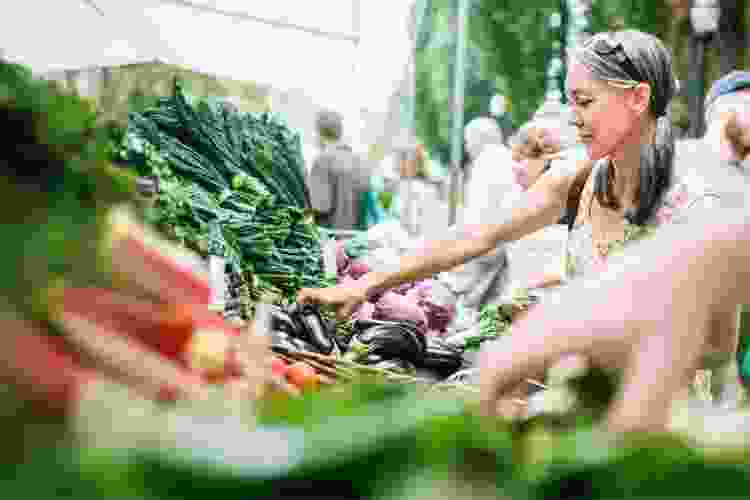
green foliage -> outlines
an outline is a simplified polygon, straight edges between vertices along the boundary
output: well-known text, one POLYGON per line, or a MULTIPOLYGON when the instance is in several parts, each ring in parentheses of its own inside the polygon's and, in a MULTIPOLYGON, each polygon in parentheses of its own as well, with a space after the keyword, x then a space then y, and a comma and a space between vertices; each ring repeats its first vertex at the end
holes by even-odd
POLYGON ((68 493, 85 500, 96 498, 188 499, 219 495, 223 500, 255 498, 367 498, 390 499, 433 498, 572 498, 595 499, 657 498, 746 498, 749 485, 747 451, 733 449, 701 451, 675 435, 630 435, 615 439, 585 419, 537 417, 519 426, 475 415, 472 404, 443 395, 432 397, 413 387, 397 384, 355 384, 307 394, 300 399, 263 402, 258 408, 261 433, 208 417, 186 408, 148 417, 133 416, 134 423, 163 426, 164 443, 175 439, 177 446, 151 445, 128 452, 100 447, 61 451, 45 446, 20 465, 7 469, 3 488, 9 497, 60 498, 68 493), (260 450, 245 449, 247 439, 257 441, 260 450), (42 474, 47 481, 34 480, 42 474))
MULTIPOLYGON (((491 98, 497 93, 505 94, 511 103, 510 116, 513 127, 518 127, 529 118, 542 102, 546 84, 546 70, 553 51, 553 43, 560 38, 559 32, 548 28, 549 16, 559 9, 559 0, 541 0, 536 2, 533 9, 521 2, 510 0, 474 0, 468 22, 464 125, 479 115, 488 115, 491 98)), ((444 162, 449 158, 452 123, 451 109, 456 47, 456 41, 452 26, 456 11, 456 3, 450 0, 430 0, 419 32, 417 60, 417 134, 428 149, 444 162)))
POLYGON ((663 0, 613 0, 604 2, 595 2, 592 7, 591 14, 591 28, 594 33, 616 29, 635 29, 663 37, 669 22, 671 10, 663 0))
POLYGON ((477 0, 475 14, 471 17, 470 35, 474 41, 482 50, 484 72, 488 74, 502 77, 506 85, 500 89, 509 99, 511 104, 511 116, 514 126, 518 127, 525 122, 542 103, 545 91, 546 79, 546 71, 553 54, 555 41, 560 39, 559 31, 549 29, 549 17, 560 9, 560 0, 538 0, 532 8, 522 2, 511 0, 477 0))
POLYGON ((486 304, 480 309, 479 320, 479 331, 477 335, 467 338, 465 342, 465 348, 468 350, 474 350, 479 349, 481 343, 487 340, 498 338, 511 333, 511 326, 515 312, 529 307, 534 301, 527 289, 523 288, 515 289, 512 295, 505 300, 498 304, 486 304))
MULTIPOLYGON (((419 35, 419 41, 417 53, 416 129, 417 135, 428 150, 441 162, 446 163, 450 160, 451 135, 453 124, 452 106, 456 48, 457 41, 451 27, 455 17, 455 4, 449 0, 430 0, 419 35)), ((491 99, 498 89, 497 78, 482 71, 482 56, 480 47, 470 39, 467 42, 467 55, 465 72, 464 125, 476 117, 488 113, 491 99)), ((476 13, 472 12, 470 18, 476 17, 476 13)))

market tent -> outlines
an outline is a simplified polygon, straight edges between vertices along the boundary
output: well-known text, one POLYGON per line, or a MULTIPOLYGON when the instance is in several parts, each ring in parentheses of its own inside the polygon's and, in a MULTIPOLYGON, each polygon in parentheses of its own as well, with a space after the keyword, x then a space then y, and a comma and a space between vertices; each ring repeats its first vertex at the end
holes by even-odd
POLYGON ((0 46, 6 58, 27 64, 40 73, 59 70, 111 66, 157 60, 228 78, 257 82, 276 88, 303 91, 319 105, 338 109, 357 120, 362 108, 374 111, 385 111, 389 100, 403 76, 409 55, 408 15, 412 1, 402 0, 326 0, 325 9, 317 2, 302 2, 298 0, 275 0, 267 2, 248 2, 244 0, 129 0, 125 2, 118 0, 25 0, 6 10, 0 18, 0 46))

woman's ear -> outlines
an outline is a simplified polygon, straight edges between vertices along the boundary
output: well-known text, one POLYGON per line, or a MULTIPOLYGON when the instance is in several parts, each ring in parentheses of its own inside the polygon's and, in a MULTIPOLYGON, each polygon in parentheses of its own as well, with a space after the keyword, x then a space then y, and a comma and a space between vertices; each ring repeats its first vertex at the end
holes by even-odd
POLYGON ((726 140, 731 148, 731 159, 742 161, 750 154, 750 125, 750 121, 747 116, 741 116, 739 113, 733 112, 725 123, 723 133, 726 140))
POLYGON ((645 83, 640 83, 633 88, 633 109, 639 114, 646 112, 649 108, 651 97, 651 89, 649 84, 645 83))

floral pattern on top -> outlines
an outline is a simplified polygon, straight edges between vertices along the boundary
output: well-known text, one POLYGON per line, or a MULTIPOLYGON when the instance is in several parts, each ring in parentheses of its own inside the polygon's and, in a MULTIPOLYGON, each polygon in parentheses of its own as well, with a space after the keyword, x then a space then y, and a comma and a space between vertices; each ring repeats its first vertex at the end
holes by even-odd
MULTIPOLYGON (((563 283, 584 277, 593 278, 608 270, 608 258, 622 253, 635 242, 655 236, 661 226, 685 222, 696 212, 711 207, 715 194, 705 190, 701 183, 692 183, 687 180, 679 179, 674 182, 672 187, 665 196, 660 207, 649 222, 643 225, 636 225, 629 222, 619 213, 612 212, 602 216, 617 223, 612 225, 617 232, 602 229, 597 234, 589 216, 589 208, 593 201, 593 181, 595 169, 600 167, 600 162, 592 173, 581 195, 576 222, 569 233, 566 248, 561 256, 566 275, 563 283), (615 233, 619 237, 610 237, 615 233)), ((535 289, 533 293, 542 297, 554 299, 564 287, 564 285, 542 289, 535 289)))

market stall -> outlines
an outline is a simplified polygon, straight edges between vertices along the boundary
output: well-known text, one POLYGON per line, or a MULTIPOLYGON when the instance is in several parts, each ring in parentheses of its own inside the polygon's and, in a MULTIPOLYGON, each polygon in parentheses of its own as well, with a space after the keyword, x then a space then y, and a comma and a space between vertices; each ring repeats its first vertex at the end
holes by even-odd
POLYGON ((130 114, 127 128, 116 142, 99 127, 91 103, 32 77, 28 69, 0 62, 0 120, 5 120, 9 142, 0 193, 8 219, 0 285, 4 330, 2 338, 3 430, 10 443, 4 493, 15 496, 125 499, 314 497, 367 498, 631 498, 635 496, 745 496, 748 488, 748 413, 717 416, 701 423, 733 432, 702 434, 688 424, 667 435, 614 437, 600 429, 601 416, 617 391, 617 378, 602 371, 573 369, 549 374, 544 411, 520 423, 479 415, 476 377, 464 376, 472 361, 465 355, 486 340, 508 335, 513 318, 535 302, 524 288, 483 309, 469 334, 457 327, 462 317, 456 295, 439 276, 372 295, 351 317, 334 319, 331 311, 294 302, 299 288, 359 280, 366 272, 387 268, 403 255, 421 251, 426 243, 387 223, 338 241, 309 218, 300 137, 277 113, 240 111, 230 100, 191 95, 176 78, 166 96, 130 114), (31 415, 46 415, 32 426, 31 415), (28 209, 19 220, 17 207, 28 209))

